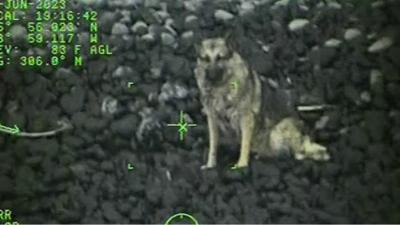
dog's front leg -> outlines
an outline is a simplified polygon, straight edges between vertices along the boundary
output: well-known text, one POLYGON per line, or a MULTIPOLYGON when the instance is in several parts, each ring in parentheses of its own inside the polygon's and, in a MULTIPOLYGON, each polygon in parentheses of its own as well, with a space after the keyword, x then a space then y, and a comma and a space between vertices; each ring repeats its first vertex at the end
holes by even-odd
POLYGON ((246 115, 243 116, 240 121, 241 135, 241 144, 240 155, 237 165, 236 163, 236 167, 247 167, 249 162, 250 151, 252 138, 255 124, 255 119, 254 114, 250 112, 246 115))
POLYGON ((202 166, 201 168, 204 169, 212 168, 216 166, 217 164, 217 153, 218 141, 219 137, 218 130, 216 115, 215 113, 211 111, 212 112, 207 112, 207 117, 209 136, 209 150, 208 155, 207 164, 202 166))

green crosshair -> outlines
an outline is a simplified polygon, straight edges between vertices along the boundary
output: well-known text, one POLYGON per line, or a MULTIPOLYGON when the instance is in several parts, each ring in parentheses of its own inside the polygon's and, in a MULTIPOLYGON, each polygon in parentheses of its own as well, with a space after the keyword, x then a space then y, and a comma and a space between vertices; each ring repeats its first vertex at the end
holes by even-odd
POLYGON ((177 124, 167 124, 167 126, 170 126, 179 127, 178 132, 179 132, 180 140, 183 141, 184 137, 184 136, 188 131, 188 127, 194 127, 198 125, 194 124, 190 124, 185 121, 183 111, 180 111, 180 116, 179 123, 177 124))

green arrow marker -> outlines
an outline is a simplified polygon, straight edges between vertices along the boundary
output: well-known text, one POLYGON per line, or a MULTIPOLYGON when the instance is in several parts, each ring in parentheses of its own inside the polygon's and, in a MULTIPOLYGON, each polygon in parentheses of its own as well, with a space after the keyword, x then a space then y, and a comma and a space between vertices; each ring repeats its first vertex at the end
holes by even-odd
POLYGON ((130 88, 136 83, 133 82, 128 82, 128 88, 130 88))
POLYGON ((128 169, 129 171, 134 170, 134 168, 132 164, 130 163, 128 163, 128 169))
POLYGON ((14 128, 9 127, 1 125, 1 122, 0 125, 0 132, 8 133, 9 134, 13 135, 17 135, 20 133, 20 129, 16 126, 18 125, 14 125, 14 128))

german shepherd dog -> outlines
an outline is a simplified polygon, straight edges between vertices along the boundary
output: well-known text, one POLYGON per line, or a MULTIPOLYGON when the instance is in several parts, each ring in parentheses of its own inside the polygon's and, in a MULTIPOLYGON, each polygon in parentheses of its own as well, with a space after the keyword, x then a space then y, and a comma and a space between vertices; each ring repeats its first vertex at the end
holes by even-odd
POLYGON ((318 160, 328 160, 330 157, 325 147, 312 141, 309 135, 304 134, 304 125, 297 115, 294 104, 286 90, 271 85, 254 71, 249 66, 237 51, 233 49, 226 38, 209 38, 201 41, 197 47, 197 65, 194 72, 200 92, 200 96, 204 111, 207 116, 209 139, 209 147, 207 163, 201 169, 214 168, 217 164, 217 151, 220 139, 220 133, 227 135, 234 140, 240 139, 240 156, 235 166, 239 168, 249 166, 250 149, 261 156, 278 156, 282 153, 291 154, 298 160, 307 158, 318 160))

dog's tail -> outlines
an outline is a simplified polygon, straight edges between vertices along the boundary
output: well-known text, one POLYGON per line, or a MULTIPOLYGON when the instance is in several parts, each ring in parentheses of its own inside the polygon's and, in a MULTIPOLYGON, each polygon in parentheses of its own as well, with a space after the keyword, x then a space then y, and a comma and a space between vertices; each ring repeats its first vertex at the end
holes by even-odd
POLYGON ((303 133, 302 130, 303 123, 301 121, 294 118, 285 118, 280 122, 271 130, 270 137, 270 145, 271 151, 279 152, 283 150, 285 154, 292 154, 297 160, 310 159, 321 161, 325 161, 330 159, 330 157, 326 147, 319 144, 311 140, 310 136, 303 133))

